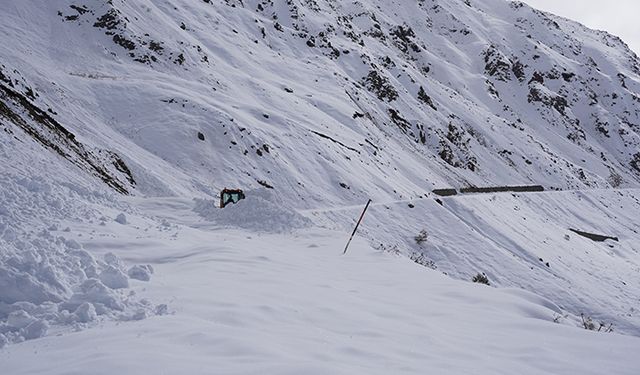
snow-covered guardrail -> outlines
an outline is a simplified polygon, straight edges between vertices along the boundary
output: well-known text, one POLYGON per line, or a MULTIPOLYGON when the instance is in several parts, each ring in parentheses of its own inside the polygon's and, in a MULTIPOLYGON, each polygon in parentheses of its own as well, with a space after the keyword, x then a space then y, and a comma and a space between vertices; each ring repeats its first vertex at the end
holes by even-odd
MULTIPOLYGON (((459 194, 486 193, 511 192, 541 192, 546 191, 544 187, 540 185, 527 185, 523 186, 508 186, 486 187, 468 187, 459 189, 459 194)), ((451 188, 446 188, 444 189, 436 189, 432 191, 435 194, 441 196, 453 196, 458 194, 458 190, 451 188)))

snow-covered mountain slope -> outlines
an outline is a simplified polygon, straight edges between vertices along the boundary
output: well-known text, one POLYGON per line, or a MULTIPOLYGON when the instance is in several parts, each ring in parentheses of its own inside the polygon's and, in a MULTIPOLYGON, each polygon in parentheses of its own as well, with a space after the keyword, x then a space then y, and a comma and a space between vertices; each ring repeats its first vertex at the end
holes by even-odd
MULTIPOLYGON (((640 62, 620 39, 532 9, 522 3, 499 1, 419 1, 415 2, 291 1, 66 1, 58 0, 40 4, 13 2, 2 11, 2 87, 11 86, 42 110, 52 109, 52 117, 90 147, 109 150, 133 172, 133 179, 119 178, 122 183, 136 182, 137 192, 152 194, 209 191, 224 186, 269 184, 312 207, 315 202, 345 202, 368 195, 387 198, 419 195, 435 187, 534 183, 556 188, 636 186, 639 178, 640 62)), ((106 153, 103 164, 113 164, 106 153)))
MULTIPOLYGON (((153 315, 163 325, 167 309, 179 310, 159 288, 176 289, 170 266, 199 252, 214 251, 229 226, 254 234, 262 231, 283 233, 273 243, 308 235, 288 234, 290 230, 320 226, 345 239, 368 197, 374 201, 359 232, 379 250, 407 255, 426 267, 392 282, 394 291, 440 271, 466 281, 484 271, 494 287, 521 287, 552 302, 556 318, 580 326, 579 314, 614 325, 615 331, 640 336, 639 190, 640 172, 640 60, 621 40, 515 2, 488 1, 186 0, 52 0, 45 2, 8 2, 0 13, 0 344, 43 336, 47 331, 67 333, 70 326, 80 329, 110 320, 129 321, 153 315), (564 192, 476 195, 439 198, 430 193, 433 188, 537 184, 564 192), (216 208, 214 197, 224 186, 252 189, 247 200, 222 211, 216 208), (198 245, 178 239, 184 225, 205 230, 198 245), (570 229, 617 237, 617 241, 592 242, 570 229), (150 212, 147 206, 165 198, 169 208, 150 212), (155 247, 172 248, 169 255, 158 258, 155 247), (414 240, 423 229, 428 233, 425 243, 414 240)), ((571 342, 585 341, 585 353, 592 353, 601 338, 573 332, 571 342)), ((468 298, 467 284, 454 283, 440 290, 468 298)), ((85 333, 60 339, 61 346, 101 333, 85 333)), ((624 339, 606 339, 613 349, 638 343, 624 339)), ((202 257, 187 267, 205 267, 218 258, 202 257)), ((566 333, 552 327, 543 331, 556 338, 566 333)), ((478 308, 490 307, 494 297, 482 298, 478 308)), ((505 299, 499 306, 519 305, 522 301, 505 299)), ((444 300, 435 309, 456 309, 444 300)), ((405 272, 390 264, 389 272, 405 272)), ((516 326, 527 314, 513 318, 516 326)), ((269 282, 266 273, 256 283, 269 282)), ((521 335, 520 327, 506 335, 521 335)), ((229 272, 245 272, 232 265, 229 272)))

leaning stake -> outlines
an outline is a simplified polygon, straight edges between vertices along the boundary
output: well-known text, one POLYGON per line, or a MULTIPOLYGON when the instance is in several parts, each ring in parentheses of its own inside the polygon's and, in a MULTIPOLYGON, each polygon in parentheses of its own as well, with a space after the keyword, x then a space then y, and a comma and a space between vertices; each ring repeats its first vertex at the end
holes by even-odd
POLYGON ((343 255, 346 254, 348 247, 358 228, 364 216, 367 209, 368 209, 370 202, 371 204, 371 199, 369 199, 355 227, 353 232, 346 245, 344 250, 343 255))

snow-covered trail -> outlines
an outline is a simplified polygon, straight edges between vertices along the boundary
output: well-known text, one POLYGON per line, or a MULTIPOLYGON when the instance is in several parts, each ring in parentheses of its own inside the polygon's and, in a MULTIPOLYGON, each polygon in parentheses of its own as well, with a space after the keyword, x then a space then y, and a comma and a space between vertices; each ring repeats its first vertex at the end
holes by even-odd
POLYGON ((313 228, 286 234, 250 234, 246 231, 209 228, 188 213, 189 201, 180 199, 138 199, 129 202, 144 215, 138 217, 129 215, 130 225, 106 224, 83 246, 96 255, 116 248, 124 260, 149 263, 156 269, 151 283, 131 283, 137 296, 168 305, 170 314, 127 323, 106 323, 84 330, 8 346, 0 354, 3 371, 9 374, 185 374, 353 374, 426 373, 467 374, 473 372, 487 374, 575 374, 635 374, 640 365, 636 355, 640 338, 611 334, 598 334, 551 321, 559 311, 552 302, 518 289, 497 289, 455 280, 415 264, 408 259, 372 249, 363 238, 356 238, 346 256, 340 256, 345 233, 313 228), (144 226, 153 214, 169 229, 158 234, 144 226))
POLYGON ((210 221, 208 221, 193 210, 194 204, 194 199, 175 197, 166 197, 149 199, 136 197, 128 197, 124 199, 134 206, 142 214, 160 221, 166 220, 171 223, 196 228, 211 228, 216 226, 210 221))
MULTIPOLYGON (((549 190, 542 192, 512 192, 508 191, 504 192, 478 193, 465 193, 457 195, 443 197, 436 194, 427 194, 411 199, 388 200, 382 201, 372 201, 370 207, 379 206, 386 206, 390 205, 411 203, 417 200, 430 198, 437 199, 456 199, 483 196, 508 195, 526 196, 532 194, 536 195, 541 194, 564 194, 568 192, 578 193, 576 192, 595 193, 630 193, 637 192, 639 188, 626 188, 624 189, 611 188, 607 189, 573 189, 549 190)), ((334 212, 360 209, 365 206, 366 202, 362 204, 341 206, 315 208, 311 209, 300 210, 300 212, 308 214, 334 212)))

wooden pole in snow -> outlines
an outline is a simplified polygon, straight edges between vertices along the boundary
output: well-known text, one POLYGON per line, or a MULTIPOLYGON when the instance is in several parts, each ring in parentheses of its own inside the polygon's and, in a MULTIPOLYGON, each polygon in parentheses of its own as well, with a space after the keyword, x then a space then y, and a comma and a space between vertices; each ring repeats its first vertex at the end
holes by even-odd
POLYGON ((344 250, 343 255, 346 254, 348 247, 358 228, 368 208, 370 203, 371 203, 371 199, 369 199, 355 227, 353 232, 346 245, 344 250))

